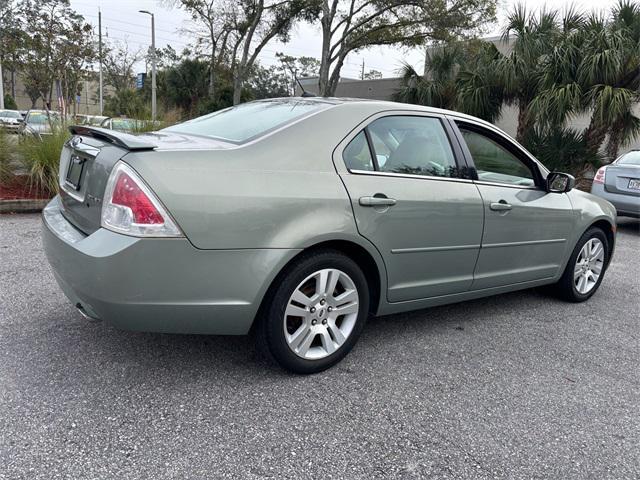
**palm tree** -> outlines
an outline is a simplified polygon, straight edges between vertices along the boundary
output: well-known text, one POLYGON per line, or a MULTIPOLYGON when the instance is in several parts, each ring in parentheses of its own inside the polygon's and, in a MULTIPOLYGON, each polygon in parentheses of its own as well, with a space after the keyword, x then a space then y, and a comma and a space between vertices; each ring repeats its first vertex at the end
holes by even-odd
MULTIPOLYGON (((619 85, 635 92, 635 102, 640 101, 640 4, 633 3, 629 0, 621 0, 614 9, 613 14, 612 28, 620 31, 627 40, 627 48, 623 55, 624 71, 619 85)), ((616 158, 620 147, 625 146, 634 138, 640 134, 640 118, 634 115, 628 103, 625 108, 611 126, 609 137, 606 147, 606 153, 611 159, 616 158)))
POLYGON ((400 102, 432 106, 445 109, 455 109, 457 104, 456 77, 461 65, 465 58, 465 53, 460 43, 451 43, 432 48, 428 53, 425 60, 425 75, 420 75, 410 64, 406 63, 401 67, 401 87, 394 95, 394 99, 400 102))
POLYGON ((530 111, 530 105, 540 91, 541 65, 549 50, 549 46, 554 44, 561 35, 561 29, 558 23, 558 15, 556 11, 543 9, 536 15, 530 14, 523 4, 518 4, 508 16, 507 24, 503 31, 503 40, 507 41, 514 35, 513 49, 511 53, 497 59, 494 67, 504 87, 505 99, 508 104, 516 106, 518 110, 518 123, 516 137, 517 141, 522 141, 527 131, 533 128, 536 120, 530 111))
POLYGON ((621 0, 610 21, 595 15, 586 18, 572 14, 571 28, 565 28, 561 37, 552 51, 543 61, 540 82, 541 90, 529 107, 537 121, 543 128, 550 129, 562 127, 570 117, 580 114, 590 113, 590 123, 583 133, 583 138, 590 156, 598 154, 608 134, 607 155, 615 156, 619 148, 640 132, 640 121, 631 111, 640 98, 640 45, 639 38, 640 8, 626 0, 621 0))
POLYGON ((499 118, 503 101, 503 89, 496 77, 492 64, 500 54, 493 43, 477 40, 472 40, 465 43, 452 43, 432 48, 426 58, 425 75, 421 75, 408 63, 401 68, 401 89, 393 96, 396 101, 432 106, 440 108, 457 110, 494 122, 499 118))
POLYGON ((503 80, 495 66, 503 56, 492 42, 478 41, 475 45, 471 42, 467 57, 467 62, 460 71, 456 80, 458 109, 463 112, 483 119, 493 123, 500 118, 502 107, 506 99, 506 94, 503 80))

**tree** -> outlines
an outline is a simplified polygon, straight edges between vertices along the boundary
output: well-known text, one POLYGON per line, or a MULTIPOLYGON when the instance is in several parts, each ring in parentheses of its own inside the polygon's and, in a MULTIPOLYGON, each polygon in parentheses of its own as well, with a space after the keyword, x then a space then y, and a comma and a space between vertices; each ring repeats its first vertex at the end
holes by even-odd
POLYGON ((288 96, 292 94, 291 89, 291 79, 287 73, 277 66, 263 67, 257 62, 253 67, 252 73, 247 82, 250 93, 254 99, 272 98, 288 96))
POLYGON ((279 62, 279 68, 274 69, 274 75, 276 69, 278 75, 286 77, 288 81, 287 95, 294 95, 296 90, 297 83, 297 79, 306 77, 317 76, 319 71, 320 63, 316 58, 303 56, 299 57, 290 56, 277 51, 276 56, 279 62))
POLYGON ((208 88, 208 93, 211 98, 215 95, 216 73, 218 66, 222 61, 227 51, 227 44, 229 36, 232 31, 232 24, 227 13, 228 6, 219 0, 179 0, 179 4, 188 12, 191 14, 192 19, 200 28, 194 32, 197 37, 198 44, 208 47, 209 51, 209 60, 208 75, 209 79, 208 88))
POLYGON ((640 8, 623 0, 614 11, 611 20, 595 15, 585 16, 573 14, 571 23, 564 19, 563 25, 573 24, 572 28, 564 28, 564 34, 542 64, 541 91, 531 103, 531 109, 540 124, 548 130, 564 125, 574 115, 587 114, 591 117, 583 135, 590 156, 597 155, 609 134, 609 140, 606 150, 611 157, 615 156, 620 145, 627 142, 640 132, 640 120, 632 112, 633 105, 640 101, 640 44, 637 25, 640 17, 640 8))
POLYGON ((348 54, 371 46, 400 44, 407 46, 421 45, 430 40, 444 40, 471 33, 494 19, 496 0, 455 0, 451 2, 436 0, 321 0, 319 17, 322 33, 321 67, 319 73, 319 91, 322 96, 333 96, 340 77, 341 70, 348 54))
POLYGON ((263 49, 270 41, 276 38, 283 42, 288 41, 291 27, 300 19, 311 19, 316 12, 313 1, 307 0, 241 0, 228 10, 229 20, 233 30, 230 38, 231 65, 234 76, 233 88, 234 92, 233 101, 234 105, 239 103, 243 86, 251 72, 252 68, 263 49))
POLYGON ((25 38, 25 32, 19 27, 20 23, 19 18, 19 10, 16 3, 12 0, 0 0, 0 46, 0 61, 4 73, 6 71, 10 72, 10 84, 11 88, 10 92, 11 96, 15 98, 16 94, 15 90, 16 82, 16 72, 19 65, 22 61, 22 56, 24 52, 25 38))
POLYGON ((541 63, 548 52, 550 47, 556 43, 562 33, 558 24, 558 15, 556 11, 543 9, 536 15, 529 13, 523 3, 519 4, 509 13, 506 27, 503 32, 503 39, 508 40, 514 34, 513 49, 510 54, 496 59, 494 67, 501 79, 507 103, 516 106, 518 110, 518 123, 516 137, 517 141, 522 141, 526 132, 534 126, 535 120, 530 111, 530 105, 540 91, 541 63))
POLYGON ((103 49, 103 72, 105 84, 113 87, 116 92, 133 88, 135 79, 134 66, 143 58, 142 49, 131 50, 126 40, 121 42, 113 41, 103 49))
POLYGON ((383 77, 382 72, 379 71, 374 69, 370 69, 369 71, 363 73, 362 78, 362 80, 371 80, 380 79, 383 77))
POLYGON ((199 60, 185 58, 175 66, 166 71, 166 87, 167 95, 174 104, 185 111, 189 116, 193 116, 198 112, 199 104, 202 98, 206 98, 209 85, 207 80, 208 76, 207 74, 210 67, 207 63, 199 60))
POLYGON ((421 75, 410 65, 405 63, 401 70, 401 88, 395 95, 395 99, 402 102, 432 106, 447 109, 456 109, 458 102, 457 86, 456 82, 458 71, 465 61, 465 54, 463 46, 457 42, 436 47, 427 52, 426 59, 425 75, 421 75))
POLYGON ((465 42, 455 42, 433 47, 427 51, 425 62, 425 75, 420 75, 411 65, 405 64, 402 68, 401 87, 395 95, 395 99, 407 103, 413 103, 460 111, 494 122, 499 118, 505 98, 504 89, 494 67, 494 63, 501 55, 493 43, 476 40, 465 42))
POLYGON ((92 27, 70 7, 68 0, 22 0, 19 5, 19 9, 25 35, 24 76, 26 90, 34 101, 41 97, 45 102, 45 107, 51 104, 51 100, 54 80, 60 80, 66 98, 76 92, 78 79, 84 67, 95 59, 95 51, 92 34, 92 27))

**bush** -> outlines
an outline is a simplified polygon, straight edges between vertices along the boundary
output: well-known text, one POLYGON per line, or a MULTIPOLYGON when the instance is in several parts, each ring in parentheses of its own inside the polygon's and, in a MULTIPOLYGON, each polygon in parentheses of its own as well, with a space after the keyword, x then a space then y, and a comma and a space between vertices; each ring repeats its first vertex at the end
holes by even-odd
POLYGON ((10 182, 14 174, 14 169, 12 163, 15 152, 15 145, 3 128, 0 128, 0 183, 4 184, 10 182))
POLYGON ((62 126, 54 126, 51 135, 43 135, 42 138, 34 137, 30 137, 26 139, 20 144, 19 149, 23 163, 28 173, 30 186, 38 191, 52 195, 56 193, 58 189, 58 175, 60 154, 65 142, 69 139, 70 135, 67 129, 62 126))
POLYGON ((587 146, 582 134, 568 128, 556 128, 543 132, 535 128, 527 133, 523 141, 524 146, 549 169, 553 171, 560 171, 572 174, 580 181, 595 167, 599 166, 602 162, 602 156, 592 154, 587 146))
POLYGON ((14 110, 18 110, 18 109, 17 105, 14 99, 11 95, 7 93, 7 94, 4 95, 4 105, 5 109, 14 110))

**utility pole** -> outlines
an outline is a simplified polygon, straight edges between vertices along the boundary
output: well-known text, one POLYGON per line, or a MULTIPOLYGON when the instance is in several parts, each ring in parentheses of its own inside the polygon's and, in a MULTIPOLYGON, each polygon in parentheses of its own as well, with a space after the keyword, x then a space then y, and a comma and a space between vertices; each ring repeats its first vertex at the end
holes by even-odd
POLYGON ((102 65, 103 61, 102 46, 101 16, 101 11, 99 7, 99 13, 98 17, 99 21, 99 115, 103 116, 103 80, 102 65))
POLYGON ((152 121, 156 120, 156 60, 155 37, 155 30, 154 13, 144 10, 138 11, 141 13, 147 14, 151 16, 151 23, 152 45, 151 44, 152 52, 152 88, 152 96, 151 100, 152 104, 152 121))
POLYGON ((365 70, 365 61, 363 57, 362 63, 361 80, 364 80, 365 70))

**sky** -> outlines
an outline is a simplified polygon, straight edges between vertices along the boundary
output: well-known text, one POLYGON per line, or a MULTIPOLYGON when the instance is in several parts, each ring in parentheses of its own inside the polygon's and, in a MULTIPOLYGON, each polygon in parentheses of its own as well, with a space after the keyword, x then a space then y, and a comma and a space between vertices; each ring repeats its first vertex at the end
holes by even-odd
MULTIPOLYGON (((103 35, 107 34, 110 39, 127 42, 131 49, 146 49, 151 43, 150 17, 137 11, 146 9, 155 13, 156 45, 159 49, 169 44, 178 52, 188 46, 189 38, 182 30, 188 27, 190 18, 183 10, 166 7, 167 2, 151 0, 71 0, 72 7, 97 29, 99 7, 102 12, 103 35)), ((372 69, 380 71, 384 77, 397 76, 397 71, 405 60, 418 69, 422 68, 424 53, 418 50, 408 51, 387 47, 378 47, 350 54, 342 70, 342 77, 359 78, 364 60, 365 71, 372 69)), ((278 51, 293 56, 309 56, 318 58, 321 46, 321 38, 319 26, 307 24, 298 24, 292 33, 290 41, 286 44, 273 42, 266 46, 259 58, 262 64, 269 65, 277 63, 275 55, 278 51)), ((586 10, 609 11, 617 0, 556 0, 552 2, 545 0, 526 0, 525 5, 531 9, 538 9, 546 5, 561 10, 572 5, 586 10)), ((498 11, 498 22, 487 32, 487 36, 498 35, 507 11, 517 2, 513 0, 500 0, 498 11)), ((144 63, 137 67, 143 72, 144 63)))

